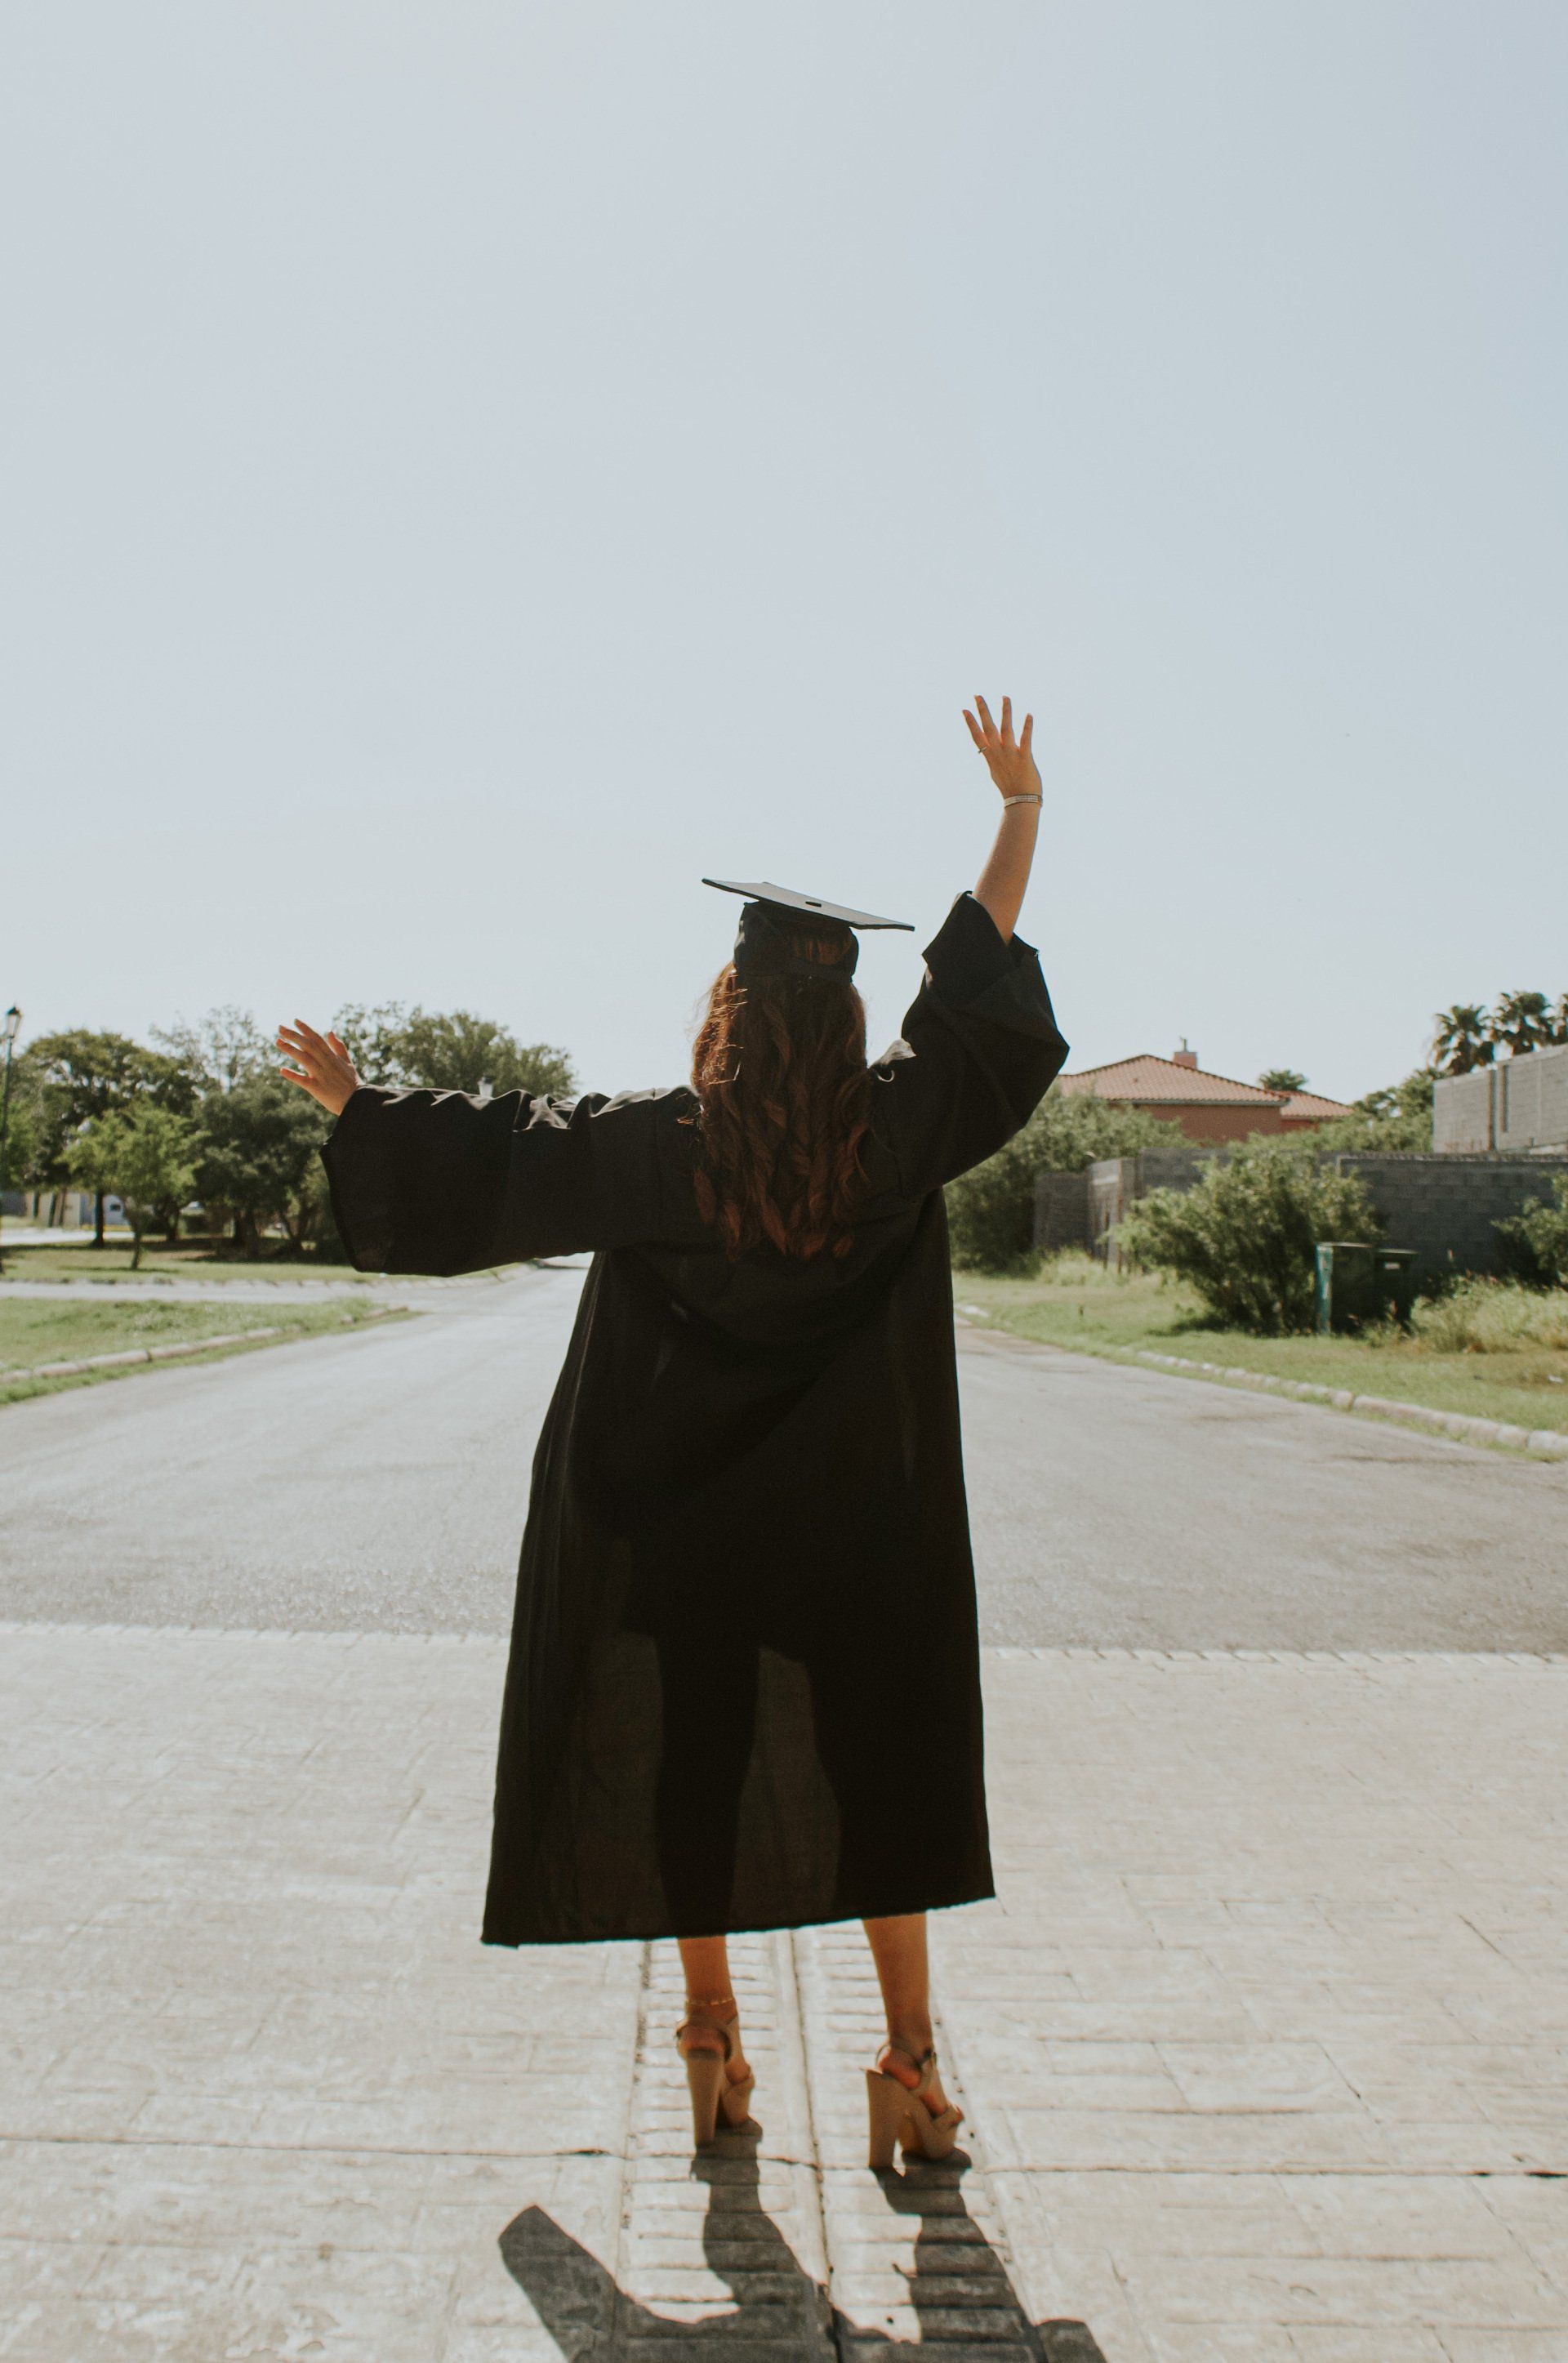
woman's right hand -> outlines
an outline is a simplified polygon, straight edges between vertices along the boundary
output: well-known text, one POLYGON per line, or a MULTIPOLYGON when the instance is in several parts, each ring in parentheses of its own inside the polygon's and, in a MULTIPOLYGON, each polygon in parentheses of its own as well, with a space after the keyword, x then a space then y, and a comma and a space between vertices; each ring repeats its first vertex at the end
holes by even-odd
POLYGON ((305 1091, 336 1117, 360 1084, 346 1046, 334 1031, 323 1036, 300 1019, 293 1026, 280 1026, 276 1046, 296 1063, 279 1070, 284 1077, 305 1091))

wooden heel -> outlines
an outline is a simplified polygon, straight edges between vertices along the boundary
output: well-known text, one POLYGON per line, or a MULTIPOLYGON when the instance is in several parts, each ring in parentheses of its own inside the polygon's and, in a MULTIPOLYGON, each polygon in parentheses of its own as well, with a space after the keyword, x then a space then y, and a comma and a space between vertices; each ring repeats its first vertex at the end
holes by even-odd
POLYGON ((698 2148, 707 2147, 713 2142, 722 2096, 726 2079, 725 2058, 720 2053, 694 2052, 686 2055, 685 2065, 691 2102, 694 2141, 698 2148))
POLYGON ((920 2080, 914 2089, 880 2069, 866 2070, 870 2125, 868 2166, 875 2171, 892 2167, 896 2144, 907 2154, 915 2151, 928 2160, 943 2160, 953 2153, 963 2115, 952 2103, 934 2115, 923 2096, 935 2082, 935 2053, 933 2047, 919 2057, 896 2039, 892 2046, 915 2067, 920 2080))
POLYGON ((685 2064, 691 2102, 695 2147, 700 2150, 751 2144, 761 2131, 748 2113, 756 2078, 750 2070, 740 2080, 731 2080, 727 2069, 738 2035, 738 2021, 733 2014, 726 2022, 690 2020, 677 2031, 676 2042, 685 2064), (687 2041, 701 2026, 718 2033, 723 2051, 687 2048, 687 2041))
POLYGON ((869 2122, 868 2166, 873 2172, 892 2168, 897 2140, 907 2119, 913 2096, 900 2082, 875 2069, 866 2071, 869 2122))

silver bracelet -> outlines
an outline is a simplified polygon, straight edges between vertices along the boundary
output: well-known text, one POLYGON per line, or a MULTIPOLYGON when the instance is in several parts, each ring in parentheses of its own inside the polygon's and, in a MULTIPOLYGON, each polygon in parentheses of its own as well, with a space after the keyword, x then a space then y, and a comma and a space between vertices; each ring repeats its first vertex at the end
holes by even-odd
POLYGON ((1004 808, 1022 804, 1041 804, 1043 797, 1040 795, 1017 795, 1002 799, 1004 808))

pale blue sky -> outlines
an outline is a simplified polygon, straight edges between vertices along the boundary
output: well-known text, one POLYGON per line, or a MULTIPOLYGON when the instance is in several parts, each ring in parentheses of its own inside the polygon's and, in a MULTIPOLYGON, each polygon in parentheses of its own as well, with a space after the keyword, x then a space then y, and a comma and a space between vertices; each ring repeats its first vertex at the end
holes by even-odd
MULTIPOLYGON (((0 993, 28 1022, 146 1027, 225 1001, 321 1022, 346 998, 470 1005, 569 1049, 587 1085, 607 1090, 679 1079, 695 995, 725 955, 736 910, 699 875, 766 876, 917 920, 921 944, 982 859, 995 797, 960 716, 977 690, 1033 707, 1048 815, 1021 931, 1039 946, 1077 1067, 1189 1037, 1208 1065, 1245 1077, 1283 1061, 1345 1097, 1407 1071, 1440 1003, 1568 982, 1564 477, 1568 9, 1549 5, 841 1, 202 6, 76 4, 10 12, 0 103, 6 896, 0 993)), ((911 937, 872 938, 861 964, 878 1043, 892 1035, 919 972, 911 937)))

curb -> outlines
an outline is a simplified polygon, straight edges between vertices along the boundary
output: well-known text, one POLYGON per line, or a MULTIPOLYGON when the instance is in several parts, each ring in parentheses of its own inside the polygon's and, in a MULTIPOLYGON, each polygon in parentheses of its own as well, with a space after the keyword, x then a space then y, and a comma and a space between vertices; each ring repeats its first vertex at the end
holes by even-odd
POLYGON ((1221 1380, 1229 1384, 1395 1422, 1454 1440, 1516 1449, 1540 1459, 1568 1460, 1568 1436, 1552 1431, 1527 1431, 1514 1425, 1329 1387, 1143 1349, 1132 1349, 1132 1359, 1146 1365, 1221 1380))
MULTIPOLYGON (((0 1387, 35 1380, 72 1376, 97 1370, 152 1363, 304 1332, 304 1324, 280 1324, 206 1337, 8 1370, 0 1370, 0 1387)), ((375 1306, 357 1319, 347 1316, 339 1326, 356 1327, 404 1308, 375 1306)))
POLYGON ((955 1326, 1025 1352, 1061 1353, 1125 1365, 1141 1364, 1166 1371, 1397 1423, 1449 1440, 1514 1450, 1532 1458, 1552 1461, 1568 1460, 1568 1435, 1550 1430, 1527 1431, 1518 1426, 1300 1381, 1296 1381, 1143 1348, 1077 1347, 1054 1340, 1028 1338, 986 1319, 976 1321, 958 1315, 955 1326))

